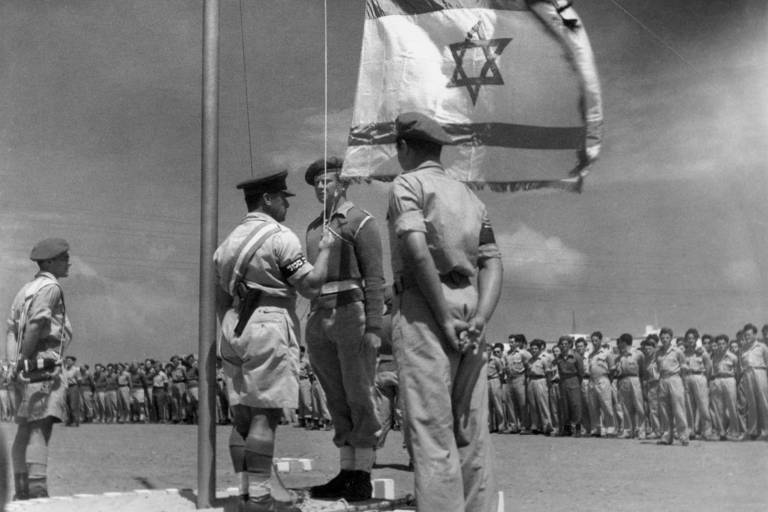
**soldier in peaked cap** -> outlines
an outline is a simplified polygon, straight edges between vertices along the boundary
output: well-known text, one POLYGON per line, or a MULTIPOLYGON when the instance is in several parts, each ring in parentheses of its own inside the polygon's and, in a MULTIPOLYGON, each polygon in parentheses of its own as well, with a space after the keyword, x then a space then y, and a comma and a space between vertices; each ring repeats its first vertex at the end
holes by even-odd
POLYGON ((221 351, 223 369, 233 415, 233 429, 229 442, 234 471, 240 475, 240 492, 243 506, 249 510, 271 510, 280 505, 282 510, 299 510, 292 505, 293 497, 280 484, 272 468, 276 430, 283 408, 297 408, 299 388, 298 378, 299 346, 295 330, 299 325, 295 305, 297 292, 307 297, 313 297, 326 278, 329 249, 332 239, 329 235, 323 237, 314 266, 307 261, 296 233, 279 223, 285 219, 290 195, 285 184, 287 171, 239 183, 238 188, 244 191, 248 214, 220 245, 214 256, 217 278, 217 312, 222 330, 221 351), (271 494, 249 498, 249 476, 265 481, 270 480, 271 494))
POLYGON ((312 300, 305 337, 312 367, 325 393, 335 433, 333 442, 339 448, 340 472, 328 483, 310 488, 312 496, 318 498, 345 499, 352 502, 370 499, 372 494, 371 475, 380 426, 376 412, 374 389, 377 350, 381 342, 382 318, 384 310, 384 300, 381 240, 375 218, 346 198, 346 184, 338 178, 343 162, 338 157, 314 161, 305 172, 305 181, 314 187, 316 197, 325 209, 308 226, 306 235, 307 253, 310 262, 315 262, 326 218, 330 231, 337 235, 338 241, 332 246, 329 257, 327 281, 322 285, 319 296, 312 300))
POLYGON ((497 494, 488 421, 487 363, 485 357, 485 326, 498 302, 502 272, 501 257, 485 207, 468 187, 447 175, 440 162, 441 146, 451 142, 450 136, 432 119, 420 113, 403 113, 396 120, 396 150, 403 173, 394 180, 389 197, 388 217, 395 291, 393 319, 393 344, 414 461, 416 497, 420 511, 457 512, 461 511, 484 512, 497 510, 497 494))
POLYGON ((15 416, 18 428, 13 444, 12 453, 16 494, 15 499, 47 497, 47 466, 48 446, 54 423, 62 421, 66 414, 65 396, 67 387, 62 371, 63 353, 71 339, 71 326, 66 312, 62 288, 58 279, 68 276, 69 264, 69 245, 64 239, 51 238, 40 241, 33 248, 29 257, 38 264, 39 271, 31 282, 24 285, 14 298, 8 323, 8 358, 15 358, 17 387, 21 399, 15 416))

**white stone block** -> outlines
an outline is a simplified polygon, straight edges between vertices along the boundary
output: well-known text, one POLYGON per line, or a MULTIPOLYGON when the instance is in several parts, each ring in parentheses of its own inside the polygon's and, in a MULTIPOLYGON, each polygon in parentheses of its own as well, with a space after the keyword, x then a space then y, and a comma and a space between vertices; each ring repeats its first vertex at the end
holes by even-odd
POLYGON ((372 479, 373 491, 373 498, 380 499, 384 499, 391 500, 395 498, 394 481, 393 479, 372 479))
POLYGON ((505 512, 504 495, 503 491, 499 491, 498 494, 498 501, 497 512, 505 512))
POLYGON ((290 462, 285 460, 275 461, 275 465, 276 467, 278 472, 280 472, 285 473, 290 472, 290 462))
POLYGON ((301 459, 297 459, 301 466, 303 471, 311 471, 312 469, 312 459, 304 458, 299 458, 301 459))

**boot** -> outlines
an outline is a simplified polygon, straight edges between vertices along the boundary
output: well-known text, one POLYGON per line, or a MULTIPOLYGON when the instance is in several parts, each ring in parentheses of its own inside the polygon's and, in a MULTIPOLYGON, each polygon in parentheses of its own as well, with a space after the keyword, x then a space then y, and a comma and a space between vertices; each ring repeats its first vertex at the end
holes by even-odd
POLYGON ((345 491, 348 486, 348 481, 352 479, 353 472, 355 471, 342 469, 335 477, 325 484, 311 487, 310 490, 310 494, 312 498, 325 499, 337 499, 344 496, 345 491))
POLYGON ((30 499, 41 498, 45 498, 49 497, 47 489, 47 481, 46 477, 37 477, 28 479, 29 497, 30 499))
POLYGON ((369 472, 360 470, 351 471, 351 475, 341 497, 350 502, 355 502, 369 500, 372 498, 372 484, 369 472))
POLYGON ((14 473, 15 493, 13 497, 13 501, 20 500, 25 500, 29 499, 29 488, 28 473, 14 473))

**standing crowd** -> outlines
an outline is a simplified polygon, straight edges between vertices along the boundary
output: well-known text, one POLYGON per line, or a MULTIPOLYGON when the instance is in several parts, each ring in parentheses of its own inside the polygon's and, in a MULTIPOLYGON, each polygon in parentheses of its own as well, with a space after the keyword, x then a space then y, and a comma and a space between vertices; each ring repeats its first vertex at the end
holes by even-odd
POLYGON ((747 323, 732 340, 725 334, 714 336, 700 333, 694 328, 688 329, 683 337, 675 339, 671 328, 662 328, 658 334, 649 334, 636 346, 632 335, 623 334, 617 338, 615 346, 611 346, 598 330, 589 339, 562 336, 549 350, 543 340, 535 339, 529 343, 523 334, 509 335, 508 349, 500 342, 488 348, 489 431, 507 434, 541 434, 553 436, 581 436, 656 439, 659 444, 671 444, 676 438, 685 446, 692 439, 713 441, 768 440, 768 323, 763 328, 760 340, 756 326, 747 323))

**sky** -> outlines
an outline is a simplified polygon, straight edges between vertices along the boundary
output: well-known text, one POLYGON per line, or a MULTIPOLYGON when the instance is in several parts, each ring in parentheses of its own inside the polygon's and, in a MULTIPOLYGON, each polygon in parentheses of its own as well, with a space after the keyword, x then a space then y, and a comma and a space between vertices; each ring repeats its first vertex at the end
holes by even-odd
MULTIPOLYGON (((600 330, 612 338, 624 332, 641 335, 649 324, 733 335, 745 322, 768 323, 768 57, 768 14, 763 0, 595 0, 575 4, 590 35, 602 83, 605 112, 605 144, 581 194, 480 192, 494 224, 505 268, 502 298, 489 327, 489 339, 502 340, 511 332, 550 340, 564 333, 600 330)), ((89 362, 168 356, 196 351, 198 321, 202 0, 6 0, 0 4, 0 201, 0 311, 7 312, 14 294, 37 270, 27 255, 36 241, 53 236, 69 239, 73 266, 63 284, 75 333, 70 352, 89 362)), ((222 239, 246 213, 236 183, 253 175, 288 168, 288 185, 296 192, 286 224, 301 235, 320 207, 302 177, 307 164, 324 154, 324 12, 321 0, 242 1, 231 0, 221 0, 219 234, 222 239)), ((328 152, 343 153, 354 98, 362 34, 363 6, 361 0, 328 0, 328 152)), ((385 223, 387 185, 354 185, 349 196, 385 223)))

